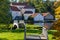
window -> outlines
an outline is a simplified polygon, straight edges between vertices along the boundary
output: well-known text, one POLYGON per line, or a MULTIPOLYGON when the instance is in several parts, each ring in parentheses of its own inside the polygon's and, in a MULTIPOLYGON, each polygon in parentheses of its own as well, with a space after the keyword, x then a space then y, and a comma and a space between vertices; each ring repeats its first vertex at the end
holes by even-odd
POLYGON ((16 16, 14 20, 22 20, 22 16, 16 16))
POLYGON ((25 14, 32 14, 34 12, 30 11, 25 11, 25 14))

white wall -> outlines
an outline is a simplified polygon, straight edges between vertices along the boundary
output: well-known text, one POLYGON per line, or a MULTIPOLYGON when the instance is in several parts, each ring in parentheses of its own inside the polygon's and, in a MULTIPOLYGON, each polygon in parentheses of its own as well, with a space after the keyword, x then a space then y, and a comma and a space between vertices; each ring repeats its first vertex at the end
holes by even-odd
MULTIPOLYGON (((34 21, 40 21, 44 21, 44 17, 39 13, 35 18, 34 16, 34 21)), ((44 26, 44 23, 42 22, 43 23, 39 22, 41 23, 35 23, 33 24, 38 25, 42 27, 44 26)))
POLYGON ((35 17, 34 16, 34 21, 39 21, 42 20, 40 21, 44 20, 44 18, 40 13, 35 17))
POLYGON ((21 16, 21 15, 20 11, 12 11, 12 19, 13 19, 17 16, 21 16))
POLYGON ((18 28, 19 28, 18 24, 18 20, 14 20, 13 24, 13 28, 15 24, 17 27, 18 28))

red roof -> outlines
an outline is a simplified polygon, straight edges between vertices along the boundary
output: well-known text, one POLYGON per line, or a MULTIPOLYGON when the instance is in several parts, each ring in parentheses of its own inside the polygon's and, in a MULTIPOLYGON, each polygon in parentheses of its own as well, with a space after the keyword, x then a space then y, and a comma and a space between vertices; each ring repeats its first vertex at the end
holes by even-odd
MULTIPOLYGON (((37 16, 39 13, 35 13, 30 16, 34 17, 37 16)), ((50 13, 42 13, 42 16, 46 16, 50 13)))
POLYGON ((11 10, 14 11, 20 11, 17 7, 11 6, 11 10))
POLYGON ((42 13, 43 16, 47 16, 49 13, 42 13))
POLYGON ((34 17, 37 16, 39 13, 35 13, 30 16, 34 17))
POLYGON ((27 5, 27 3, 12 3, 12 5, 27 5))

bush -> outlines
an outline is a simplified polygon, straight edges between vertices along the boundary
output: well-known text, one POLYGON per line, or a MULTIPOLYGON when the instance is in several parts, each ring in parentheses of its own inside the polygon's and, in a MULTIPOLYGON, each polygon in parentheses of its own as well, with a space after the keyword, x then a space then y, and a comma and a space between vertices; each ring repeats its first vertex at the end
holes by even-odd
POLYGON ((12 24, 11 23, 8 27, 7 24, 0 24, 0 29, 3 30, 10 30, 12 28, 12 24))
POLYGON ((58 38, 55 40, 59 40, 58 39, 60 40, 60 23, 60 19, 56 21, 55 21, 52 27, 52 29, 57 30, 57 31, 58 32, 54 33, 54 37, 58 38))

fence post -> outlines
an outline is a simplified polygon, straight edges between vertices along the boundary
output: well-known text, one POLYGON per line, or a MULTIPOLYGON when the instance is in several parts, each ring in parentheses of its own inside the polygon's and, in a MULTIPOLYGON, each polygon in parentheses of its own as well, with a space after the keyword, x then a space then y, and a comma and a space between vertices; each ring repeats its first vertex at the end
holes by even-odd
MULTIPOLYGON (((24 26, 24 40, 26 40, 26 26, 24 26)), ((25 25, 25 24, 24 23, 24 25, 25 25)))

